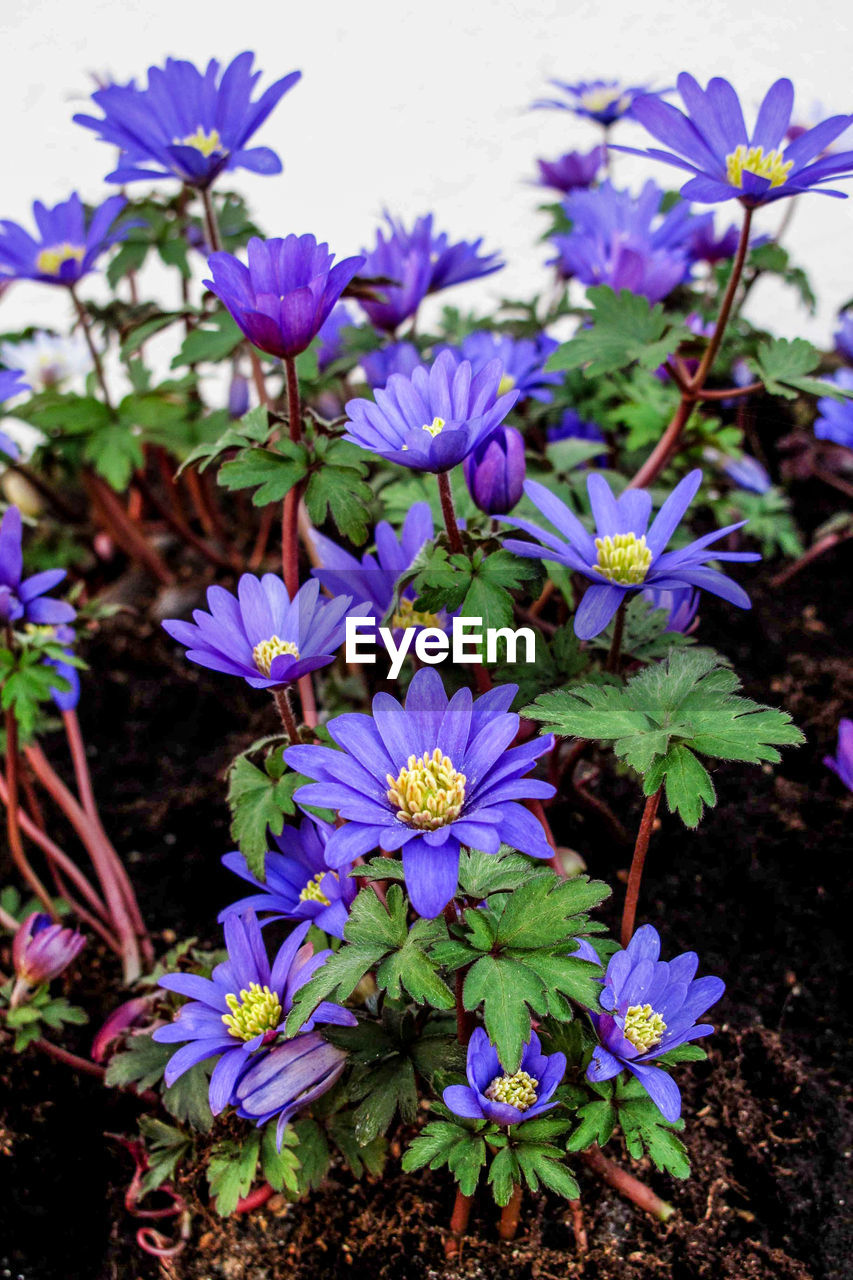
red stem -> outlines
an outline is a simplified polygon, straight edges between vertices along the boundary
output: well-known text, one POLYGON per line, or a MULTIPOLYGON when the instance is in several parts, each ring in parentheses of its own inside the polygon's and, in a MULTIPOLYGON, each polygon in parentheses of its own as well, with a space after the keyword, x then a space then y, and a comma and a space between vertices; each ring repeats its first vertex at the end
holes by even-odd
POLYGON ((450 1221, 450 1228, 451 1236, 445 1241, 445 1254, 448 1260, 457 1256, 460 1250, 460 1242, 467 1230, 474 1198, 465 1194, 458 1188, 450 1221))
POLYGON ((83 471, 84 484, 107 529, 118 545, 122 547, 129 557, 144 565, 163 585, 171 585, 174 581, 174 576, 161 558, 129 516, 108 484, 90 468, 83 471))
POLYGON ((239 1213, 250 1213, 264 1204, 274 1195, 274 1188, 268 1183, 263 1183, 237 1202, 234 1212, 239 1213))
POLYGON ((572 1222, 577 1252, 581 1256, 587 1255, 588 1249, 588 1238, 585 1226, 583 1210, 580 1197, 569 1202, 569 1206, 572 1217, 572 1222))
POLYGON ((621 1195, 658 1220, 665 1222, 676 1212, 673 1206, 661 1199, 646 1185, 615 1163, 604 1157, 598 1148, 594 1147, 581 1153, 580 1157, 599 1177, 617 1190, 621 1195))
MULTIPOLYGON (((42 1038, 33 1041, 33 1047, 51 1057, 55 1060, 63 1063, 78 1071, 94 1077, 104 1082, 106 1074, 106 1069, 98 1064, 75 1054, 42 1038)), ((116 1086, 138 1097, 148 1105, 159 1105, 160 1097, 154 1090, 148 1089, 138 1093, 133 1086, 116 1086)))
POLYGON ((5 713, 6 744, 7 833, 10 850, 14 861, 21 875, 39 899, 51 917, 55 919, 55 910, 50 894, 30 864, 24 849, 19 821, 18 784, 19 764, 17 738, 17 723, 13 708, 8 708, 5 713))
POLYGON ((644 864, 662 792, 662 787, 652 795, 647 797, 644 808, 633 854, 621 924, 621 942, 623 948, 627 947, 633 934, 637 905, 642 879, 644 864))
POLYGON ((455 514, 449 477, 447 472, 442 472, 437 475, 438 486, 444 520, 451 552, 456 553, 463 553, 463 547, 455 514))
POLYGON ((513 1189, 512 1195, 508 1203, 502 1210, 498 1231, 499 1237, 506 1242, 514 1239, 518 1228, 523 1192, 522 1184, 516 1184, 513 1189))
POLYGON ((271 690, 286 733, 292 745, 298 745, 300 741, 299 729, 293 713, 288 690, 285 686, 279 686, 271 690))

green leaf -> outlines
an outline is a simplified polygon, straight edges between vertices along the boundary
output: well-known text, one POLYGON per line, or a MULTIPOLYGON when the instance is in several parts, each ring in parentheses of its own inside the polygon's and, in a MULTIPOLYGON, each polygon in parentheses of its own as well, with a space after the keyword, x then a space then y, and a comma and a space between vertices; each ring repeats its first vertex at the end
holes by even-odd
POLYGON ((673 1131, 685 1127, 682 1120, 671 1124, 665 1120, 656 1106, 647 1096, 643 1095, 623 1102, 619 1105, 619 1120, 629 1154, 635 1159, 640 1159, 645 1152, 659 1170, 681 1180, 690 1176, 690 1165, 685 1146, 673 1131))
POLYGON ((492 1161, 489 1171, 488 1182, 492 1189, 494 1198, 497 1204, 502 1207, 509 1203, 515 1186, 521 1182, 521 1171, 515 1154, 511 1147, 507 1146, 500 1149, 492 1161))
POLYGON ((275 778, 250 762, 244 754, 236 758, 229 772, 228 802, 231 810, 231 834, 246 859, 249 869, 260 879, 264 879, 264 864, 268 841, 267 828, 275 835, 281 835, 285 817, 295 814, 293 793, 303 780, 301 775, 291 773, 275 778))
POLYGON ((580 1193, 577 1182, 562 1161, 562 1154, 557 1148, 544 1143, 528 1142, 525 1134, 524 1140, 519 1142, 515 1148, 515 1155, 527 1185, 534 1192, 538 1191, 540 1183, 553 1192, 567 1199, 573 1200, 578 1198, 580 1193))
POLYGON ((241 1143, 229 1140, 217 1144, 212 1153, 207 1171, 207 1179, 211 1195, 215 1200, 216 1213, 226 1218, 233 1212, 239 1200, 247 1196, 253 1184, 259 1156, 261 1136, 259 1129, 252 1129, 241 1143))
POLYGON ((417 1115, 418 1097, 413 1066, 410 1059, 396 1055, 393 1059, 372 1070, 359 1082, 351 1082, 349 1089, 352 1099, 363 1098, 355 1113, 355 1134, 360 1145, 366 1146, 388 1129, 397 1110, 403 1123, 412 1123, 417 1115))
POLYGON ((463 894, 476 900, 486 899, 490 894, 512 891, 539 875, 548 876, 549 870, 541 861, 516 852, 503 844, 498 854, 488 854, 473 850, 463 851, 460 858, 459 887, 463 894))
POLYGON ((371 520, 372 489, 366 482, 367 467, 363 459, 363 451, 341 440, 328 442, 321 437, 316 444, 317 457, 305 493, 305 500, 309 515, 316 525, 322 525, 329 515, 341 533, 358 546, 365 542, 371 520))
POLYGON ((554 352, 546 366, 547 370, 565 371, 583 367, 587 378, 624 369, 635 362, 647 370, 654 370, 669 356, 676 352, 680 343, 691 339, 691 334, 682 323, 673 323, 660 302, 651 307, 647 299, 623 289, 617 294, 608 286, 588 288, 587 296, 593 304, 592 312, 585 326, 567 343, 554 352))
POLYGON ((490 955, 476 961, 466 975, 463 987, 463 999, 466 1010, 472 1011, 483 1005, 485 1028, 490 1039, 495 1046, 504 1069, 511 1074, 519 1069, 523 1045, 530 1039, 531 1011, 541 1015, 547 1013, 548 1005, 544 984, 537 974, 518 960, 490 955))
POLYGON ((323 1128, 314 1120, 307 1117, 298 1120, 291 1126, 298 1140, 295 1153, 299 1163, 298 1178, 298 1189, 300 1196, 318 1188, 325 1178, 331 1163, 332 1155, 323 1128))
POLYGON ((567 1151, 582 1151, 595 1144, 602 1148, 612 1135, 617 1121, 617 1111, 611 1101, 604 1099, 590 1102, 579 1108, 577 1113, 580 1122, 566 1143, 567 1151))
POLYGON ((304 445, 285 440, 278 442, 274 450, 258 447, 242 449, 235 458, 222 464, 218 476, 218 482, 231 492, 251 488, 256 490, 252 498, 253 505, 260 507, 270 503, 280 503, 287 493, 306 476, 308 468, 308 452, 304 445))
POLYGON ((172 1179, 179 1161, 191 1151, 192 1139, 180 1129, 169 1125, 154 1117, 144 1116, 139 1119, 139 1127, 145 1141, 146 1152, 148 1159, 148 1168, 142 1179, 142 1194, 156 1189, 166 1182, 172 1179))
POLYGON ((209 1099, 209 1079, 214 1064, 209 1061, 197 1064, 184 1073, 169 1087, 163 1090, 163 1104, 168 1112, 177 1120, 184 1121, 201 1133, 208 1133, 212 1127, 213 1121, 209 1099))
POLYGON ((298 1144, 297 1135, 291 1126, 286 1127, 283 1134, 281 1150, 277 1150, 276 1139, 277 1125, 269 1121, 261 1130, 260 1158, 262 1175, 275 1191, 285 1191, 296 1198, 300 1192, 299 1177, 300 1161, 298 1153, 292 1149, 298 1144))
POLYGON ((108 1086, 117 1087, 133 1086, 140 1092, 152 1087, 161 1080, 166 1066, 174 1051, 172 1046, 154 1041, 150 1034, 131 1035, 126 1042, 126 1048, 111 1058, 106 1069, 105 1082, 108 1086))
POLYGON ((172 368, 208 362, 218 362, 232 353, 245 339, 240 329, 227 311, 223 309, 187 334, 178 353, 172 361, 172 368))
POLYGON ((820 353, 808 342, 800 337, 792 340, 780 338, 760 344, 756 358, 748 362, 763 382, 768 393, 794 399, 798 391, 815 396, 829 395, 838 400, 850 398, 853 392, 846 392, 836 386, 821 379, 807 376, 817 369, 820 362, 820 353))
POLYGON ((203 471, 217 458, 230 449, 245 449, 257 444, 266 445, 270 434, 269 415, 265 406, 257 406, 242 417, 236 425, 229 420, 226 429, 213 440, 204 440, 195 447, 184 460, 178 471, 178 475, 188 466, 199 463, 198 471, 203 471))
POLYGON ((382 1175, 387 1156, 387 1143, 384 1137, 378 1135, 366 1144, 359 1143, 356 1133, 354 1113, 349 1111, 333 1113, 326 1122, 328 1134, 343 1156, 349 1170, 355 1178, 360 1179, 365 1171, 375 1177, 382 1175))
POLYGON ((181 318, 181 313, 163 313, 134 326, 121 345, 121 359, 128 360, 150 338, 181 318))
POLYGON ((83 455, 86 460, 92 463, 96 472, 101 476, 118 492, 124 492, 134 471, 143 466, 144 456, 141 436, 125 423, 112 423, 93 432, 84 445, 83 455))
POLYGON ((482 1136, 473 1130, 448 1121, 431 1121, 411 1143, 403 1156, 402 1167, 407 1173, 428 1165, 433 1170, 445 1165, 449 1168, 463 1195, 473 1195, 478 1184, 480 1173, 486 1162, 486 1145, 482 1136))
POLYGON ((534 879, 521 886, 511 895, 501 916, 497 936, 497 945, 514 950, 547 947, 567 942, 577 930, 571 919, 599 904, 610 895, 610 888, 601 881, 590 881, 586 875, 563 880, 552 873, 551 877, 534 879))

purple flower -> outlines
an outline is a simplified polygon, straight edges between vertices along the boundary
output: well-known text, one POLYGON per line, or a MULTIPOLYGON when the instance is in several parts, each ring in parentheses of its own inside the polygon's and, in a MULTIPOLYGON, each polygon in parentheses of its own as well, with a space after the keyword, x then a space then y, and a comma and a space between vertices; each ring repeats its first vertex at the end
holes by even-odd
POLYGON ((278 1115, 276 1134, 277 1149, 281 1149, 285 1127, 294 1114, 327 1092, 341 1075, 347 1059, 347 1053, 326 1041, 318 1031, 297 1036, 256 1059, 238 1081, 233 1095, 238 1116, 255 1120, 258 1127, 278 1115))
MULTIPOLYGON (((819 399, 817 403, 818 416, 814 424, 815 437, 849 448, 853 448, 853 400, 849 399, 839 401, 827 396, 819 399)), ((853 391, 853 370, 843 368, 836 371, 827 381, 844 390, 853 391)))
POLYGON ((119 164, 106 180, 119 183, 151 178, 174 177, 191 186, 207 188, 222 171, 242 168, 263 174, 278 174, 283 167, 278 156, 268 147, 247 147, 247 143, 302 73, 293 72, 274 83, 254 102, 251 95, 261 73, 252 71, 254 54, 246 51, 233 59, 220 75, 220 63, 212 58, 203 73, 190 62, 168 58, 164 68, 149 67, 147 87, 111 84, 92 93, 92 101, 104 112, 101 118, 78 113, 73 120, 120 150, 119 164))
POLYGON ((615 290, 628 289, 656 303, 690 275, 688 247, 694 217, 688 204, 680 203, 659 217, 664 192, 649 180, 638 197, 625 190, 618 190, 608 181, 593 190, 575 192, 562 203, 567 216, 572 222, 572 230, 566 234, 556 234, 551 237, 559 256, 551 260, 565 278, 575 277, 587 285, 608 285, 615 290))
POLYGON ((337 304, 318 331, 317 359, 319 372, 323 372, 326 368, 345 353, 344 332, 347 328, 357 326, 357 322, 346 304, 337 304))
POLYGON ((823 759, 823 763, 834 772, 848 789, 853 793, 853 720, 846 718, 842 718, 839 723, 837 752, 835 757, 827 755, 823 759))
POLYGON ((772 486, 772 480, 763 465, 756 459, 746 454, 742 454, 739 458, 723 457, 720 465, 727 476, 740 488, 759 494, 765 494, 772 486))
POLYGON ((687 242, 687 248, 690 259, 695 262, 703 261, 712 266, 733 257, 738 246, 739 232, 737 226, 731 225, 719 236, 716 231, 713 212, 694 217, 687 242))
POLYGON ((317 928, 342 939, 350 904, 356 893, 356 882, 348 877, 349 865, 331 871, 326 860, 326 847, 333 828, 320 820, 306 815, 298 828, 285 826, 281 835, 272 837, 276 848, 267 852, 265 859, 265 880, 261 881, 250 871, 243 855, 236 851, 223 855, 222 864, 260 891, 224 908, 218 918, 220 923, 231 914, 243 915, 249 910, 268 914, 264 923, 282 919, 310 920, 317 928))
POLYGON ((347 431, 343 438, 386 459, 419 471, 444 472, 458 464, 481 442, 489 437, 506 416, 519 396, 517 390, 499 395, 502 368, 498 360, 491 361, 475 375, 468 361, 460 362, 446 350, 428 367, 419 365, 409 377, 399 374, 391 375, 385 388, 375 390, 375 401, 359 398, 347 402, 347 431))
POLYGON ((534 108, 554 108, 568 111, 578 116, 593 120, 607 128, 623 117, 632 115, 634 101, 638 95, 665 93, 670 90, 651 91, 648 85, 626 86, 615 80, 596 80, 589 82, 582 81, 572 84, 553 79, 548 82, 565 95, 567 100, 553 99, 538 100, 532 104, 534 108))
POLYGON ((698 590, 687 588, 665 590, 650 588, 643 591, 643 598, 648 601, 652 609, 667 610, 668 616, 665 632, 688 634, 693 629, 698 610, 700 597, 698 590))
MULTIPOLYGON (((548 428, 546 434, 549 443, 555 443, 565 439, 578 439, 606 443, 606 438, 600 427, 596 423, 582 419, 577 411, 571 408, 566 408, 563 412, 559 423, 548 428)), ((605 465, 607 457, 606 453, 599 456, 595 461, 600 465, 605 465)))
POLYGON ((242 374, 235 370, 232 375, 228 395, 227 409, 229 417, 233 420, 239 420, 249 410, 249 384, 247 378, 242 374))
POLYGON ((562 374, 546 371, 546 363, 559 344, 544 333, 535 338, 515 338, 509 335, 480 330, 467 335, 459 348, 446 347, 458 360, 469 360, 474 375, 495 359, 500 360, 504 372, 498 387, 499 395, 516 388, 521 400, 529 397, 548 404, 554 398, 550 386, 561 384, 562 374))
POLYGON ((293 746, 284 753, 288 765, 316 780, 295 792, 297 803, 330 806, 347 822, 330 836, 326 852, 328 864, 336 868, 378 848, 391 852, 401 848, 406 885, 413 906, 421 916, 436 917, 456 892, 460 848, 464 846, 495 854, 503 841, 532 856, 550 858, 551 851, 539 822, 518 801, 528 798, 549 798, 555 793, 552 785, 525 776, 537 758, 551 749, 554 737, 544 736, 510 749, 518 729, 519 717, 507 711, 518 688, 505 684, 473 700, 469 688, 459 689, 449 702, 437 671, 425 667, 413 676, 404 708, 390 694, 378 693, 372 703, 372 716, 356 713, 341 715, 328 722, 328 731, 342 751, 318 746, 293 746))
MULTIPOLYGON (((22 373, 17 370, 8 370, 2 369, 0 373, 0 405, 8 399, 23 393, 31 389, 29 385, 24 381, 22 373)), ((19 457, 20 451, 16 443, 5 432, 0 432, 0 452, 13 460, 19 457)))
MULTIPOLYGON (((311 921, 302 922, 287 938, 270 965, 260 926, 253 911, 242 916, 228 915, 223 923, 228 958, 214 968, 211 979, 187 973, 165 974, 159 985, 188 998, 172 1023, 153 1031, 153 1039, 160 1043, 188 1042, 171 1056, 164 1073, 168 1087, 190 1068, 212 1057, 218 1058, 208 1086, 212 1114, 218 1115, 232 1100, 237 1082, 257 1058, 258 1053, 274 1043, 281 1032, 296 993, 333 954, 328 950, 313 954, 313 945, 305 942, 311 921)), ((316 1022, 355 1025, 355 1016, 340 1006, 322 1001, 304 1028, 310 1032, 316 1022)))
POLYGON ((565 1074, 566 1058, 563 1053, 543 1054, 538 1036, 533 1030, 523 1051, 518 1072, 508 1074, 499 1061, 498 1054, 484 1030, 478 1027, 474 1031, 468 1045, 466 1073, 469 1084, 450 1086, 443 1091, 443 1101, 450 1110, 464 1118, 488 1120, 495 1124, 507 1126, 528 1121, 558 1105, 557 1101, 550 1101, 565 1074))
POLYGON ((605 162, 606 156, 606 147, 598 146, 587 153, 571 152, 565 154, 555 161, 537 160, 540 176, 538 185, 553 188, 566 194, 578 188, 585 188, 591 186, 605 162))
POLYGON ((65 570, 59 569, 46 570, 23 579, 22 538, 22 521, 19 509, 13 506, 7 509, 0 525, 0 622, 14 624, 20 622, 42 625, 53 625, 70 622, 76 615, 74 608, 67 602, 44 598, 45 594, 66 578, 65 570))
POLYGON ((173 618, 162 623, 168 634, 187 647, 187 657, 203 667, 243 677, 252 688, 271 688, 293 683, 302 676, 332 663, 337 649, 344 639, 346 614, 364 616, 368 607, 362 604, 351 608, 351 596, 342 596, 330 601, 319 600, 319 583, 306 582, 291 600, 280 577, 269 573, 260 578, 248 573, 241 576, 236 597, 217 584, 207 589, 208 612, 198 609, 193 612, 194 624, 173 618))
POLYGON ((12 964, 17 982, 22 987, 36 987, 49 982, 71 964, 85 945, 85 938, 81 933, 54 922, 48 914, 36 912, 26 918, 14 934, 12 946, 12 964))
POLYGON ((266 240, 253 237, 248 244, 248 267, 225 251, 213 253, 207 262, 214 278, 203 282, 221 300, 250 342, 261 350, 281 358, 296 356, 307 348, 328 317, 344 289, 364 263, 361 257, 347 258, 333 267, 334 256, 325 243, 319 244, 313 235, 291 236, 266 240))
POLYGON ((836 348, 847 360, 853 362, 853 309, 839 313, 839 327, 834 336, 836 348))
POLYGON ((680 1118, 681 1096, 677 1085, 665 1071, 651 1065, 653 1060, 682 1044, 714 1033, 712 1025, 695 1023, 724 994, 725 984, 717 977, 694 978, 699 961, 695 952, 685 952, 669 962, 659 961, 660 939, 655 927, 646 924, 636 931, 627 948, 614 953, 607 967, 600 1002, 606 1013, 591 1015, 601 1043, 594 1051, 586 1076, 594 1084, 610 1079, 627 1067, 639 1081, 666 1120, 673 1122, 680 1118))
POLYGON ((116 219, 127 203, 123 196, 111 196, 96 209, 87 225, 87 216, 78 194, 74 192, 68 200, 49 209, 37 200, 32 206, 37 228, 36 238, 18 224, 7 220, 0 221, 0 272, 11 278, 35 280, 51 284, 71 286, 94 269, 97 259, 113 245, 124 238, 129 227, 111 230, 116 219))
POLYGON ((515 506, 522 497, 525 475, 525 451, 523 435, 515 428, 504 425, 498 428, 493 436, 477 446, 465 460, 463 466, 466 482, 472 498, 479 509, 489 515, 505 514, 515 506))
POLYGON ((361 356, 361 365, 370 389, 384 388, 391 374, 401 374, 408 377, 421 362, 421 354, 412 342, 404 341, 393 343, 361 356))
MULTIPOLYGON (((434 524, 429 505, 424 502, 414 504, 408 511, 399 538, 387 521, 380 522, 375 529, 376 554, 365 553, 360 560, 323 535, 315 532, 312 539, 322 564, 311 573, 333 597, 345 591, 352 593, 354 600, 367 606, 369 615, 381 621, 387 613, 393 601, 396 583, 410 568, 422 547, 434 537, 434 524)), ((418 614, 413 607, 416 594, 410 585, 401 593, 398 609, 389 624, 396 633, 407 627, 446 627, 447 615, 418 614)))
MULTIPOLYGON (((56 674, 68 684, 69 688, 65 689, 51 688, 51 695, 56 706, 61 712, 75 710, 78 704, 80 695, 80 678, 78 669, 70 662, 64 662, 58 658, 46 657, 45 664, 53 668, 56 674)), ((75 637, 73 629, 65 625, 59 625, 50 629, 54 632, 53 638, 57 643, 65 646, 65 652, 68 658, 73 657, 72 647, 75 637)))
POLYGON ((785 145, 793 103, 793 85, 785 78, 775 81, 763 99, 752 133, 748 134, 739 98, 729 81, 715 76, 704 91, 691 74, 680 74, 677 83, 687 114, 653 96, 639 97, 633 103, 633 116, 660 142, 673 150, 617 148, 661 160, 693 175, 680 190, 683 198, 710 203, 736 198, 750 208, 810 190, 821 190, 826 194, 843 197, 844 193, 827 189, 822 185, 836 177, 852 176, 853 150, 833 155, 824 154, 828 145, 851 125, 853 116, 841 115, 829 118, 785 145))
POLYGON ((648 491, 628 488, 616 499, 603 477, 596 473, 588 478, 587 487, 596 529, 593 537, 572 511, 543 485, 529 480, 525 485, 526 495, 566 541, 526 520, 509 516, 506 522, 540 539, 541 547, 510 539, 503 544, 518 555, 561 563, 589 578, 594 585, 587 588, 574 619, 575 634, 586 641, 603 632, 628 592, 649 589, 674 590, 686 587, 702 588, 744 609, 752 607, 745 590, 722 573, 708 566, 706 561, 753 561, 761 558, 758 553, 710 550, 712 544, 747 522, 742 521, 708 533, 675 551, 664 550, 701 484, 703 474, 697 469, 684 478, 667 498, 649 529, 652 500, 648 491))

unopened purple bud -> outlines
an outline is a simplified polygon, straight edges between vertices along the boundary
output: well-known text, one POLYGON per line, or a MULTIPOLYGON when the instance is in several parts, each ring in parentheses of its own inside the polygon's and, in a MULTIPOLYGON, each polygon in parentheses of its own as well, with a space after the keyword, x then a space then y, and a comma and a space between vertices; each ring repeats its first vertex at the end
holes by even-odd
POLYGON ((228 398, 228 414, 233 419, 239 419, 249 411, 249 386, 248 379, 242 374, 235 372, 230 383, 228 398))
POLYGON ((766 470, 760 462, 751 456, 744 454, 738 458, 726 458, 722 464, 722 468, 726 475, 740 488, 759 494, 765 494, 772 486, 772 481, 766 470))
POLYGON ((839 721, 837 750, 835 756, 825 756, 823 763, 834 772, 846 787, 853 793, 853 719, 843 718, 839 721))
POLYGON ((21 925, 14 936, 12 950, 13 967, 18 981, 30 987, 42 985, 58 975, 75 959, 85 944, 85 938, 77 931, 53 922, 49 915, 37 912, 30 915, 21 925))
POLYGON ((157 992, 142 996, 134 997, 122 1003, 110 1014, 93 1039, 91 1055, 94 1061, 100 1063, 106 1059, 111 1045, 126 1031, 142 1023, 159 997, 157 992))
POLYGON ((525 475, 524 441, 520 432, 513 427, 501 426, 492 437, 473 451, 464 461, 464 474, 471 495, 478 508, 490 516, 508 513, 522 497, 525 475))

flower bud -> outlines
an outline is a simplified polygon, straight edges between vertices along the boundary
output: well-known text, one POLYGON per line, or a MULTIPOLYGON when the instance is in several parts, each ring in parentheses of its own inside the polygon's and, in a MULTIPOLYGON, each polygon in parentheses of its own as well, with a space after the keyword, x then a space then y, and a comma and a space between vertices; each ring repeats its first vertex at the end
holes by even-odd
POLYGON ((13 939, 12 956, 15 975, 19 982, 29 987, 34 987, 48 982, 62 972, 77 956, 85 944, 85 939, 81 933, 53 922, 49 915, 37 912, 30 915, 20 926, 13 939))
POLYGON ((513 427, 502 426, 486 442, 479 446, 464 461, 464 474, 471 496, 480 510, 491 516, 509 512, 521 499, 525 475, 524 441, 521 433, 513 427))
POLYGON ((242 374, 235 372, 232 377, 229 389, 227 406, 229 415, 232 419, 239 419, 249 411, 249 384, 247 378, 242 374))

